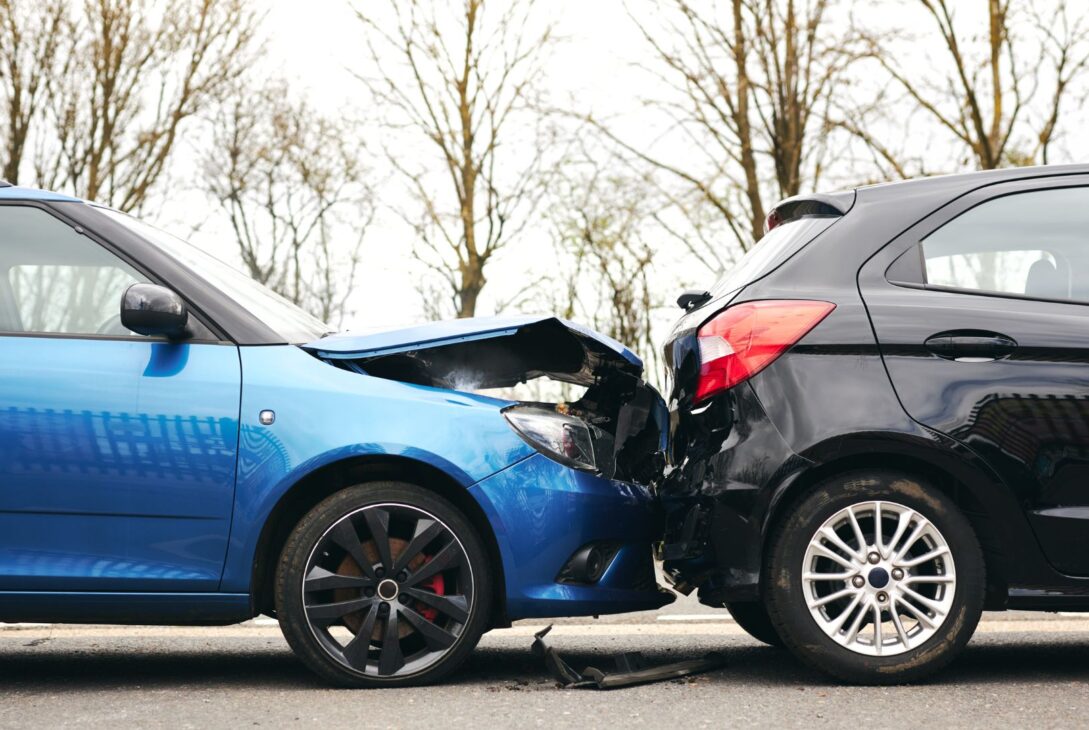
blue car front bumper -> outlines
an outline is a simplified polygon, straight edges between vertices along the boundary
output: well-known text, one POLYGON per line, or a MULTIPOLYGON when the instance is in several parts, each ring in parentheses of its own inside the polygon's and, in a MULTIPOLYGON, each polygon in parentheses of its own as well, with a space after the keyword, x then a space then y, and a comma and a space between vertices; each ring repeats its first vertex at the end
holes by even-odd
POLYGON ((660 514, 647 488, 611 480, 569 468, 537 453, 474 485, 469 491, 485 511, 495 532, 505 574, 506 615, 509 620, 538 617, 591 615, 655 609, 673 601, 675 596, 657 585, 653 567, 651 545, 660 533, 660 514), (609 544, 614 555, 598 581, 580 582, 560 578, 561 570, 581 547, 593 544, 609 544))

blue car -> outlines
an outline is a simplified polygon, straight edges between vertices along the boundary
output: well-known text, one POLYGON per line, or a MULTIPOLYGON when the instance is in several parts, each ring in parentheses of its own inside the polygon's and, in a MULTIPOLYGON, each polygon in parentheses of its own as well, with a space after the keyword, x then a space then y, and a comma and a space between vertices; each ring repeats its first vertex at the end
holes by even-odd
POLYGON ((341 334, 214 258, 125 214, 68 197, 4 184, 0 197, 0 621, 229 625, 262 614, 277 616, 287 640, 304 663, 327 680, 341 686, 392 686, 436 681, 459 666, 485 631, 521 618, 597 614, 657 608, 673 599, 656 584, 651 554, 660 519, 647 487, 660 472, 668 414, 659 395, 643 381, 640 358, 613 340, 552 316, 462 320, 365 335, 341 334), (581 394, 569 403, 531 403, 484 395, 536 378, 550 378, 581 394))

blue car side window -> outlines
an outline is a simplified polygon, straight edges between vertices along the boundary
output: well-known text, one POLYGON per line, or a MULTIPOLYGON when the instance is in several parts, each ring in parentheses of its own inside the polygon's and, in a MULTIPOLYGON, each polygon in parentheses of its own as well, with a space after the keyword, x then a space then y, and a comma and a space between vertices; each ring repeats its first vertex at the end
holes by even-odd
POLYGON ((145 277, 110 252, 44 210, 26 206, 5 206, 0 212, 0 331, 15 333, 133 336, 120 323, 118 304, 125 289, 133 283, 148 281, 145 277))

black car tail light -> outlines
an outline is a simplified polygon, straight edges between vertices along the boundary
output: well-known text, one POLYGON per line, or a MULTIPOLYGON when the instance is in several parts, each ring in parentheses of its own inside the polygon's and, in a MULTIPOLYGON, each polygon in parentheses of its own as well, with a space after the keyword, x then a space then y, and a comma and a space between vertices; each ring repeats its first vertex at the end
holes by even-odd
POLYGON ((697 334, 700 354, 700 369, 694 401, 699 402, 747 380, 772 362, 809 332, 835 308, 834 304, 822 301, 794 300, 760 300, 739 304, 725 309, 700 327, 697 334))

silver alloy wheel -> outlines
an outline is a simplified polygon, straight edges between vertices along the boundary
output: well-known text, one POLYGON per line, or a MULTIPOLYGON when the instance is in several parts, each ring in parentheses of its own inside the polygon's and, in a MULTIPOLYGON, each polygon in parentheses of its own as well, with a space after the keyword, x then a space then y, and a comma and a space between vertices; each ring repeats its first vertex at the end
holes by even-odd
POLYGON ((472 565, 459 538, 442 520, 421 508, 407 504, 385 503, 366 506, 340 518, 322 534, 309 555, 301 591, 306 620, 313 635, 328 654, 351 670, 368 677, 403 677, 420 673, 446 656, 460 639, 473 609, 474 589, 472 565))
POLYGON ((866 501, 844 508, 828 518, 810 539, 803 561, 802 578, 804 597, 812 617, 829 637, 852 652, 873 656, 897 655, 922 645, 938 631, 951 611, 956 584, 955 562, 947 541, 934 524, 914 509, 889 501, 866 501))

